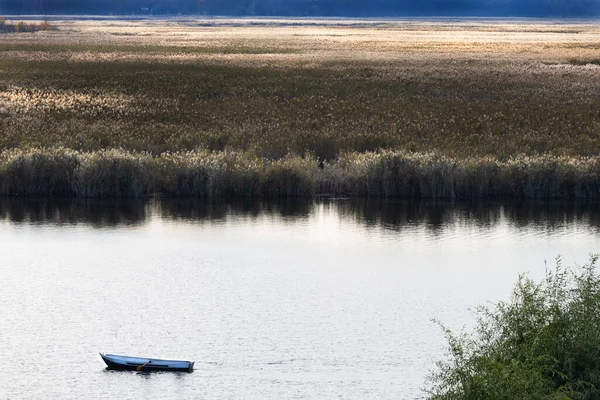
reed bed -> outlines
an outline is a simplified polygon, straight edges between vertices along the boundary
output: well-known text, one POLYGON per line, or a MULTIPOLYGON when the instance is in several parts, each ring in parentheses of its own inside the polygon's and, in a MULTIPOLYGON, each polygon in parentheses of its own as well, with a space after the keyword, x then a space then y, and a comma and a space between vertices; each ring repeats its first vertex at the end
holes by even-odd
POLYGON ((11 150, 0 153, 0 195, 54 195, 92 197, 137 197, 155 195, 209 197, 225 196, 242 197, 267 197, 328 195, 423 198, 544 198, 600 200, 600 161, 599 157, 525 156, 502 161, 493 158, 459 159, 436 155, 395 151, 340 154, 336 161, 329 163, 320 162, 313 155, 291 156, 276 160, 267 160, 248 153, 231 151, 215 152, 202 151, 154 155, 115 149, 87 152, 60 148, 52 149, 11 150))
POLYGON ((35 195, 60 194, 90 197, 133 197, 159 193, 172 196, 305 196, 324 193, 364 196, 450 198, 517 197, 598 198, 596 165, 600 152, 600 79, 598 27, 593 24, 550 25, 541 23, 445 23, 409 22, 345 24, 244 26, 244 22, 213 23, 189 20, 153 21, 52 21, 58 30, 4 35, 0 48, 0 193, 35 195))
POLYGON ((600 89, 600 66, 540 65, 518 68, 501 64, 483 65, 429 65, 427 61, 412 61, 387 67, 349 64, 314 68, 248 67, 236 65, 177 64, 129 61, 99 62, 44 61, 4 59, 0 58, 0 148, 63 147, 86 151, 116 148, 155 154, 206 149, 213 151, 251 151, 264 158, 277 158, 309 152, 324 160, 334 159, 341 152, 389 150, 405 150, 423 153, 434 152, 454 157, 491 156, 504 159, 520 154, 586 156, 598 154, 600 150, 600 103, 596 100, 600 89))
POLYGON ((40 22, 39 24, 33 23, 26 23, 22 21, 15 23, 7 23, 6 19, 0 16, 0 34, 9 33, 24 33, 28 32, 31 33, 41 31, 50 31, 56 29, 46 21, 40 22))

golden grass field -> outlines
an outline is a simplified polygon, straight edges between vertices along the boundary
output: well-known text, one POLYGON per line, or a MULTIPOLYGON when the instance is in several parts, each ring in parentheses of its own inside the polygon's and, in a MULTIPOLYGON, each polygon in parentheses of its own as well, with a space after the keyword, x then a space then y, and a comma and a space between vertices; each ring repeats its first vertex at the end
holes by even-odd
POLYGON ((55 31, 0 34, 0 192, 15 194, 73 194, 85 196, 145 195, 157 192, 174 195, 308 195, 322 192, 359 195, 441 197, 576 197, 600 199, 600 25, 592 22, 480 20, 363 20, 209 19, 187 18, 129 21, 116 18, 102 21, 80 20, 50 21, 55 31), (39 173, 49 175, 38 183, 39 173))

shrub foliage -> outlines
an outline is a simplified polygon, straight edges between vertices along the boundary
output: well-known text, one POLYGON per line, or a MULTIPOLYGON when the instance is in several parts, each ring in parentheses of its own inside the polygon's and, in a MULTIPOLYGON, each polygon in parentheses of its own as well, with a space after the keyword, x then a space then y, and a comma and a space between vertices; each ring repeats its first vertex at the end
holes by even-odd
POLYGON ((600 276, 596 269, 598 256, 592 256, 588 263, 578 268, 565 268, 558 258, 555 270, 547 273, 545 280, 539 283, 521 275, 509 301, 501 302, 490 308, 483 307, 477 308, 478 322, 474 333, 457 335, 444 328, 449 346, 449 359, 438 364, 438 369, 430 375, 428 391, 431 399, 441 400, 452 399, 572 399, 591 400, 600 398, 600 276))

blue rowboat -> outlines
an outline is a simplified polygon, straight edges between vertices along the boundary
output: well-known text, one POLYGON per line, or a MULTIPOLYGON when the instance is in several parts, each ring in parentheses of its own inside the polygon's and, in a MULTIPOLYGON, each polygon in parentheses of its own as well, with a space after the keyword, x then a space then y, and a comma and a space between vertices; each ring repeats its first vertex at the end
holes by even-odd
POLYGON ((99 353, 101 357, 107 365, 108 369, 119 370, 141 371, 145 372, 158 371, 168 371, 193 372, 194 361, 171 360, 125 356, 99 353))

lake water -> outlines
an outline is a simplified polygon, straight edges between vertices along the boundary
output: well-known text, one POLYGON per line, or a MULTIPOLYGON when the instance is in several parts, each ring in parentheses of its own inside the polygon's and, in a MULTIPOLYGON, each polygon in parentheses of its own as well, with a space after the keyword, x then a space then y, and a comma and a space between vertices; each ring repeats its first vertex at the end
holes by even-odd
POLYGON ((144 202, 70 201, 53 202, 0 199, 0 352, 4 364, 0 371, 0 399, 101 399, 127 398, 166 399, 281 399, 286 398, 397 399, 423 398, 424 377, 444 353, 445 345, 441 331, 430 319, 437 318, 454 330, 474 325, 470 307, 507 298, 519 272, 540 278, 560 253, 565 264, 586 263, 590 252, 600 252, 600 205, 545 203, 498 203, 472 204, 392 202, 357 200, 264 203, 256 202, 219 203, 155 200, 144 202), (107 371, 97 352, 196 360, 194 373, 144 373, 107 371))

